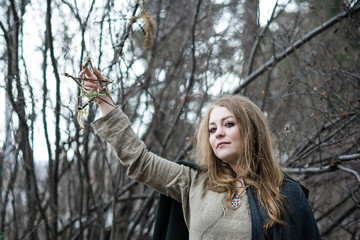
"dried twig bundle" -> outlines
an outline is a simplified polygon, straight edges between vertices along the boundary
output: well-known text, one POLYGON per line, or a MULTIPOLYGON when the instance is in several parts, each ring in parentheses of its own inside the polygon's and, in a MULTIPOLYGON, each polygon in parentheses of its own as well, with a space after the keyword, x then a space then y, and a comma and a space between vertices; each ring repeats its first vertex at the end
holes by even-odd
POLYGON ((152 40, 152 36, 154 32, 155 27, 154 22, 152 15, 148 12, 145 11, 146 5, 145 1, 143 0, 143 9, 139 16, 135 17, 133 16, 130 23, 131 25, 137 21, 139 19, 144 19, 145 22, 144 29, 145 34, 144 45, 147 48, 145 49, 150 49, 151 47, 152 40))
POLYGON ((154 23, 153 18, 151 14, 147 12, 142 12, 139 17, 145 20, 145 24, 144 28, 145 30, 145 35, 144 44, 147 49, 150 49, 152 41, 152 36, 154 32, 155 26, 154 28, 154 23))

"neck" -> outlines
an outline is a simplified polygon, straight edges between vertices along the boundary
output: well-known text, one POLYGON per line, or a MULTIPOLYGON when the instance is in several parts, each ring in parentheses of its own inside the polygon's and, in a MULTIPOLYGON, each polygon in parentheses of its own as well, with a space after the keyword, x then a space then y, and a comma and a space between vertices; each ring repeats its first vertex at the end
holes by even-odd
POLYGON ((237 175, 238 178, 243 178, 244 174, 245 171, 244 171, 242 167, 234 166, 230 165, 230 166, 237 175))

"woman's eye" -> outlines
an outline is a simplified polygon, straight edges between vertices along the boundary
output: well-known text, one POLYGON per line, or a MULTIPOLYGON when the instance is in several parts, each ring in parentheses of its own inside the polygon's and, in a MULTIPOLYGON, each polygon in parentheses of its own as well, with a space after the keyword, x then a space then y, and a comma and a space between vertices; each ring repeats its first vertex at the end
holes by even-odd
POLYGON ((233 122, 226 122, 225 125, 227 127, 232 127, 236 124, 233 122))
POLYGON ((216 132, 216 128, 210 128, 209 131, 209 133, 215 133, 216 132))

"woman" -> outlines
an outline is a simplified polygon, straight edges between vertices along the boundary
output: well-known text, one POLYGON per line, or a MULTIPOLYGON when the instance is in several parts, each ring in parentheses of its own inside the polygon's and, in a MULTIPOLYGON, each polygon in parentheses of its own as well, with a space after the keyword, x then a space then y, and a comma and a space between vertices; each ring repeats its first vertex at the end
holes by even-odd
MULTIPOLYGON (((181 203, 185 222, 189 229, 189 239, 320 239, 319 232, 307 199, 299 184, 292 180, 284 177, 279 165, 274 160, 270 135, 266 120, 259 108, 245 97, 237 96, 226 96, 215 101, 200 124, 197 141, 197 159, 201 168, 192 168, 174 163, 147 151, 146 147, 133 131, 125 114, 119 110, 115 110, 107 102, 111 99, 96 99, 103 116, 92 124, 98 134, 112 145, 122 163, 128 167, 127 173, 129 177, 144 183, 181 203)), ((85 68, 79 76, 94 79, 103 79, 101 73, 94 67, 94 73, 85 68)), ((96 90, 101 88, 99 81, 86 81, 85 87, 90 90, 96 90)))

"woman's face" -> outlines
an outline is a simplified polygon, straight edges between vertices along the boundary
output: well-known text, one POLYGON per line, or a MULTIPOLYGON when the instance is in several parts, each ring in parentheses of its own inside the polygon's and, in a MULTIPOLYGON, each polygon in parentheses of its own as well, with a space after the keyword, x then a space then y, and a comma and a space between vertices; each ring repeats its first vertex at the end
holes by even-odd
POLYGON ((234 169, 237 163, 239 150, 240 150, 241 144, 239 128, 236 124, 235 118, 233 114, 225 107, 215 106, 211 112, 209 122, 209 132, 210 134, 209 141, 213 151, 217 157, 221 160, 226 162, 234 169))

